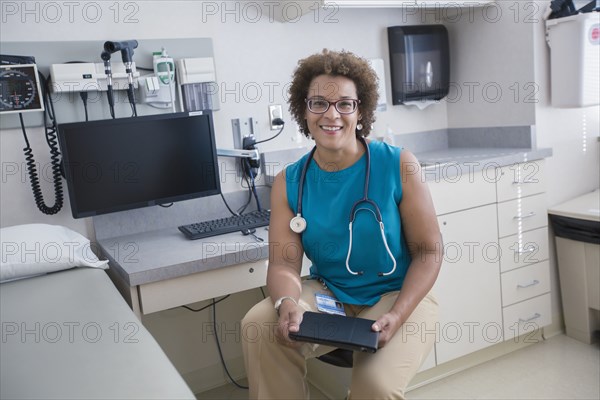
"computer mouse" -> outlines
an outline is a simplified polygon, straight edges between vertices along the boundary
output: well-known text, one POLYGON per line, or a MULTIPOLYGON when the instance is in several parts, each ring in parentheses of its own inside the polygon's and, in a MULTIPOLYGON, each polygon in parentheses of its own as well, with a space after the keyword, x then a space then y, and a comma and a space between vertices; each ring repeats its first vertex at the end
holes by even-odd
POLYGON ((241 231, 243 235, 248 235, 252 234, 256 232, 256 229, 254 228, 250 229, 245 229, 241 231))

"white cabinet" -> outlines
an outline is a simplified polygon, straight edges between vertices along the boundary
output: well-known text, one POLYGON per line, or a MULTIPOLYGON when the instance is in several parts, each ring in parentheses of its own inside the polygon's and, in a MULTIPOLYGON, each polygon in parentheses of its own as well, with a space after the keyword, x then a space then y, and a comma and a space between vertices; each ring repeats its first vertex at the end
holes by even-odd
POLYGON ((264 14, 281 22, 297 22, 303 15, 311 13, 317 13, 320 8, 334 13, 328 16, 333 18, 336 10, 347 8, 403 8, 412 12, 416 10, 433 8, 438 9, 469 8, 489 6, 495 0, 458 0, 454 1, 450 0, 308 0, 304 1, 290 0, 281 0, 275 3, 271 2, 265 2, 261 5, 264 14))
POLYGON ((320 3, 325 6, 333 6, 343 8, 385 8, 410 7, 429 8, 452 7, 482 7, 495 1, 493 0, 476 0, 472 1, 466 0, 386 0, 320 0, 320 3))
POLYGON ((502 202, 508 200, 515 199, 545 192, 544 164, 543 160, 534 162, 514 164, 507 166, 498 169, 497 192, 497 201, 502 202))
POLYGON ((550 290, 550 283, 549 262, 545 261, 522 268, 521 268, 502 274, 501 278, 502 290, 502 302, 505 307, 549 292, 550 290))
POLYGON ((436 360, 438 365, 506 340, 510 340, 551 323, 550 285, 548 237, 543 169, 543 161, 516 164, 498 168, 494 180, 487 172, 464 175, 459 179, 448 179, 428 181, 444 242, 444 259, 434 290, 440 305, 438 340, 435 346, 436 360))
MULTIPOLYGON (((503 312, 504 324, 504 336, 505 340, 513 340, 518 341, 520 336, 525 334, 534 332, 540 328, 548 325, 552 322, 551 313, 551 302, 550 293, 545 294, 504 308, 503 312)), ((521 340, 528 340, 526 337, 521 340)))
POLYGON ((449 0, 416 0, 415 3, 417 7, 424 8, 460 8, 467 8, 484 7, 489 5, 495 2, 495 0, 476 0, 472 1, 466 0, 455 0, 457 1, 449 0))
POLYGON ((496 200, 496 190, 494 178, 489 178, 483 173, 467 173, 459 175, 450 175, 448 168, 441 165, 436 167, 436 179, 428 181, 430 191, 436 212, 438 216, 449 213, 489 204, 495 204, 496 200))
POLYGON ((184 304, 189 304, 220 296, 223 292, 223 287, 227 287, 230 294, 262 286, 266 280, 268 263, 266 259, 258 261, 234 265, 222 268, 205 271, 170 279, 139 285, 138 290, 142 313, 148 314, 172 308, 184 304))
POLYGON ((545 199, 544 160, 510 165, 499 169, 497 187, 498 209, 498 230, 501 253, 500 263, 501 267, 502 302, 505 340, 516 340, 518 336, 532 332, 551 323, 551 311, 548 233, 547 224, 547 212, 545 199))
POLYGON ((392 8, 413 6, 413 7, 417 4, 417 0, 321 0, 320 3, 324 6, 346 8, 392 8))
POLYGON ((527 197, 521 197, 498 204, 498 217, 499 237, 503 237, 517 234, 521 234, 526 231, 542 227, 547 226, 547 206, 545 202, 545 196, 544 193, 527 197))
MULTIPOLYGON (((138 289, 142 312, 147 314, 164 310, 183 304, 189 304, 220 296, 223 287, 227 287, 231 294, 254 288, 260 287, 265 284, 268 267, 268 260, 262 260, 234 265, 227 267, 200 272, 195 274, 141 285, 138 289)), ((311 263, 305 255, 303 260, 301 276, 308 276, 311 263)))
POLYGON ((546 226, 541 228, 502 238, 500 239, 501 261, 500 259, 501 272, 506 272, 517 268, 547 260, 549 256, 548 235, 548 230, 546 226))
POLYGON ((492 204, 441 216, 438 219, 443 237, 445 254, 440 273, 434 289, 440 305, 439 336, 436 345, 437 364, 443 363, 502 341, 502 314, 498 257, 496 205, 492 204))

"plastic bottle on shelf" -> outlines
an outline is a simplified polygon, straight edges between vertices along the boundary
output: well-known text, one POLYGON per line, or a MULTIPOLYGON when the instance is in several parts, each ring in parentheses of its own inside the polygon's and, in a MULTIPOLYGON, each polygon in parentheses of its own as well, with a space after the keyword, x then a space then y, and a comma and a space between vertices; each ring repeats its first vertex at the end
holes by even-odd
POLYGON ((175 68, 174 63, 172 58, 168 56, 165 48, 163 47, 161 52, 153 52, 153 67, 155 75, 159 78, 159 83, 163 86, 171 86, 174 82, 174 78, 175 68))

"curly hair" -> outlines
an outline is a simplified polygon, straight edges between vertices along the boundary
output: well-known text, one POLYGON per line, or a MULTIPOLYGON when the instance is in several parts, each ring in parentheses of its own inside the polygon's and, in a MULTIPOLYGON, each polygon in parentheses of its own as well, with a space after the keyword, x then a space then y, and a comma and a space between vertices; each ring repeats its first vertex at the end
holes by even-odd
POLYGON ((336 52, 325 49, 320 53, 314 54, 298 62, 298 66, 294 72, 292 83, 289 90, 289 111, 305 136, 309 137, 310 133, 305 119, 306 107, 305 99, 308 95, 309 86, 314 78, 321 75, 342 76, 346 77, 353 81, 356 86, 358 99, 360 100, 359 111, 362 117, 360 122, 363 126, 362 130, 356 132, 357 136, 367 137, 370 133, 372 126, 375 121, 375 111, 378 99, 378 77, 371 67, 367 60, 347 51, 336 52))

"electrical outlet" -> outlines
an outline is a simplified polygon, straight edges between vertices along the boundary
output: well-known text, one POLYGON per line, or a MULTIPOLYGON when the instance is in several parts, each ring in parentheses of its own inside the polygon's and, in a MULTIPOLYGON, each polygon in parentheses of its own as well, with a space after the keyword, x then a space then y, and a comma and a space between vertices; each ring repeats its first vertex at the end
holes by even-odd
POLYGON ((269 113, 270 129, 273 130, 277 130, 281 128, 281 125, 277 125, 273 123, 273 120, 277 118, 282 118, 282 107, 279 103, 275 105, 269 105, 269 113))
POLYGON ((247 118, 243 119, 232 119, 232 126, 234 145, 234 149, 243 149, 243 138, 245 137, 254 136, 254 122, 252 118, 247 118))

